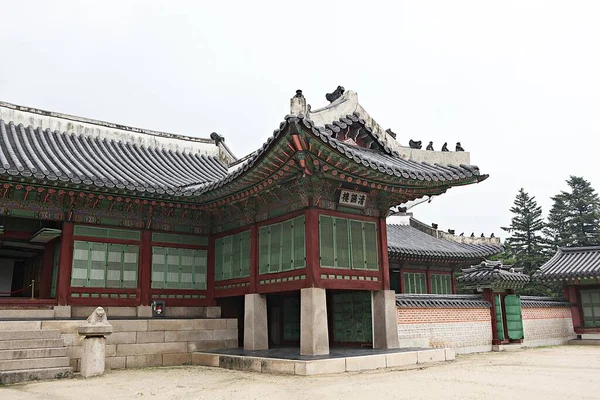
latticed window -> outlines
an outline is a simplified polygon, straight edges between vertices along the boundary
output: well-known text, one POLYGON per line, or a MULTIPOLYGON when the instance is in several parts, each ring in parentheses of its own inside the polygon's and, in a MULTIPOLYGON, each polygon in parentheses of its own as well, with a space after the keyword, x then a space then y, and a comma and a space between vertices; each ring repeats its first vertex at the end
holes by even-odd
POLYGON ((426 273, 421 273, 403 272, 404 286, 404 293, 413 294, 427 294, 426 273))
POLYGON ((248 277, 250 273, 250 231, 245 231, 216 239, 215 244, 215 281, 219 281, 237 278, 248 277))
POLYGON ((153 246, 152 251, 152 280, 151 287, 154 289, 191 289, 206 290, 207 286, 207 250, 201 250, 153 246))
POLYGON ((259 229, 259 273, 264 274, 289 271, 291 270, 304 268, 306 266, 305 231, 305 219, 303 215, 280 223, 263 226, 259 229))
POLYGON ((600 327, 600 289, 581 289, 580 292, 583 315, 584 323, 584 327, 589 328, 596 327, 600 327))
POLYGON ((362 270, 379 270, 378 259, 377 228, 375 223, 371 222, 320 215, 319 219, 320 261, 321 267, 328 268, 336 268, 362 270))
POLYGON ((433 274, 430 276, 431 290, 431 294, 451 294, 452 292, 451 276, 444 274, 433 274))
POLYGON ((76 287, 119 288, 133 288, 137 287, 138 272, 138 263, 139 247, 136 245, 131 245, 95 242, 81 241, 74 241, 74 248, 71 281, 71 286, 76 287))

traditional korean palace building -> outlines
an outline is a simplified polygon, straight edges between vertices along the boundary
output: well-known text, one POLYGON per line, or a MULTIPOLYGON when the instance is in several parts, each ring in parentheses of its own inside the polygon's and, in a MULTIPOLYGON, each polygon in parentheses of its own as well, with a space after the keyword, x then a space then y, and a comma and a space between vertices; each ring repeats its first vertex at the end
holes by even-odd
POLYGON ((577 334, 595 334, 600 333, 600 246, 562 248, 534 274, 534 279, 546 282, 559 282, 563 285, 564 296, 570 303, 574 329, 577 334))
POLYGON ((426 196, 439 196, 452 187, 473 184, 488 178, 472 165, 466 152, 439 152, 401 147, 390 130, 384 131, 360 105, 355 92, 338 93, 328 106, 313 111, 300 90, 291 100, 291 110, 262 147, 238 161, 218 133, 202 139, 134 128, 9 104, 0 102, 0 308, 46 307, 65 317, 78 316, 77 308, 104 306, 115 316, 152 317, 153 305, 163 307, 166 315, 192 316, 201 307, 219 306, 223 317, 238 318, 240 337, 246 349, 260 349, 279 344, 299 344, 303 355, 327 354, 330 344, 370 344, 377 349, 398 347, 394 290, 414 292, 454 292, 451 271, 499 251, 498 247, 458 242, 426 234, 411 225, 385 227, 389 208, 426 196), (416 251, 412 255, 401 249, 410 247, 416 251))

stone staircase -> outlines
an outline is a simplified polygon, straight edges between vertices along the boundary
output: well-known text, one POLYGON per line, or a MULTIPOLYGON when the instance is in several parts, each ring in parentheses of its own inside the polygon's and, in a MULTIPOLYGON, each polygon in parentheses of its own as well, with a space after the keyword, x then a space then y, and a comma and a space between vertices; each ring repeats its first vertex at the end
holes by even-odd
POLYGON ((73 373, 67 355, 67 348, 58 330, 0 330, 0 384, 10 384, 24 381, 54 379, 71 377, 73 373))

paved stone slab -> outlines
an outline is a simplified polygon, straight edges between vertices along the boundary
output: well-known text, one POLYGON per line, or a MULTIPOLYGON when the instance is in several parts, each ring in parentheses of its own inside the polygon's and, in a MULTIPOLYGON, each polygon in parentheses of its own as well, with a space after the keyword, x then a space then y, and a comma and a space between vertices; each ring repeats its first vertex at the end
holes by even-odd
POLYGON ((193 330, 195 321, 193 320, 170 320, 168 319, 160 320, 148 320, 148 331, 172 331, 189 330, 193 330))
POLYGON ((138 368, 151 367, 162 366, 162 360, 163 354, 147 354, 145 355, 134 355, 126 357, 126 368, 138 368))
POLYGON ((173 343, 158 343, 136 344, 117 344, 117 356, 144 355, 151 355, 156 354, 160 355, 166 353, 183 353, 187 352, 187 343, 183 342, 177 342, 173 343))
POLYGON ((163 366, 175 366, 187 364, 191 364, 191 354, 189 353, 181 353, 177 354, 163 354, 163 366))
POLYGON ((148 331, 148 320, 111 320, 110 322, 113 327, 113 337, 115 333, 122 332, 127 332, 148 331))
POLYGON ((418 360, 418 356, 416 350, 411 352, 406 352, 391 354, 386 354, 386 367, 396 367, 409 365, 413 365, 417 364, 418 360))
POLYGON ((165 342, 165 331, 149 331, 145 332, 136 332, 136 343, 158 343, 165 342))
POLYGON ((445 349, 434 349, 430 350, 417 351, 417 363, 419 364, 433 362, 441 362, 446 360, 446 356, 445 349))
POLYGON ((350 372, 353 371, 357 371, 370 370, 382 368, 386 368, 386 354, 381 354, 379 355, 366 356, 354 357, 350 357, 346 358, 346 371, 350 372))
POLYGON ((219 367, 222 368, 238 370, 258 372, 262 372, 262 360, 259 358, 248 357, 230 356, 221 355, 219 361, 219 367))
POLYGON ((41 321, 0 321, 0 332, 11 331, 24 331, 37 330, 41 329, 41 321))
POLYGON ((71 367, 56 367, 54 368, 45 368, 21 370, 8 371, 0 373, 0 383, 5 385, 36 380, 46 380, 66 378, 72 377, 73 373, 71 367))
POLYGON ((455 360, 456 356, 456 352, 454 349, 450 348, 446 348, 445 350, 444 348, 445 354, 445 359, 446 361, 450 361, 455 360))
POLYGON ((29 369, 49 368, 58 367, 66 367, 70 366, 68 357, 61 357, 59 358, 39 358, 33 359, 11 360, 0 360, 0 371, 20 370, 29 369))
POLYGON ((218 339, 226 339, 228 338, 215 337, 214 332, 216 331, 208 330, 203 330, 199 331, 165 331, 164 336, 164 342, 179 342, 198 341, 218 339))
POLYGON ((109 369, 125 369, 126 367, 126 357, 107 357, 106 360, 106 368, 109 369))
POLYGON ((13 340, 26 340, 49 339, 60 339, 60 332, 57 330, 37 330, 15 331, 1 331, 2 327, 0 325, 0 341, 13 340))
POLYGON ((270 373, 289 374, 293 375, 295 372, 295 361, 291 360, 264 359, 261 359, 261 372, 270 373))
POLYGON ((197 365, 215 367, 219 367, 219 362, 220 356, 216 354, 206 353, 193 353, 191 358, 192 360, 192 364, 197 365))
POLYGON ((228 319, 194 319, 194 325, 193 330, 220 330, 227 329, 228 319))
POLYGON ((107 344, 131 344, 136 343, 137 336, 135 332, 115 332, 108 336, 107 337, 107 344))
POLYGON ((64 357, 67 356, 67 348, 63 347, 59 347, 55 348, 44 348, 40 349, 36 348, 30 349, 18 349, 0 350, 0 360, 32 359, 36 358, 64 357))
POLYGON ((307 361, 309 362, 297 361, 295 363, 295 374, 305 376, 342 373, 346 371, 346 359, 341 358, 339 359, 323 360, 307 361))

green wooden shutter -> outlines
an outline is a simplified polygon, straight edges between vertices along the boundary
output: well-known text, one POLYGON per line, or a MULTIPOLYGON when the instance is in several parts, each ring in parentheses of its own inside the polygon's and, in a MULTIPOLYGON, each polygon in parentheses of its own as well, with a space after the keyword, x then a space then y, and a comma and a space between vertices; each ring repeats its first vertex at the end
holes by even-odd
POLYGON ((232 278, 240 278, 241 276, 242 251, 241 246, 242 245, 241 240, 241 234, 235 234, 231 236, 232 244, 232 253, 231 257, 232 267, 232 278))
POLYGON ((180 249, 180 289, 192 289, 194 286, 194 250, 190 249, 180 249))
POLYGON ((103 243, 90 242, 90 246, 91 258, 89 274, 88 287, 97 287, 101 288, 105 287, 106 278, 107 248, 107 244, 103 243))
POLYGON ((282 239, 282 224, 279 223, 270 225, 269 229, 270 233, 270 254, 269 269, 269 273, 277 272, 281 270, 281 261, 282 239))
POLYGON ((123 261, 122 282, 121 287, 126 288, 136 288, 138 285, 138 274, 139 246, 135 245, 123 245, 123 261))
POLYGON ((88 274, 90 258, 90 247, 88 242, 80 241, 74 241, 74 245, 71 280, 71 286, 76 287, 83 287, 87 286, 88 280, 88 274))
POLYGON ((504 300, 505 302, 506 317, 508 334, 509 339, 516 340, 523 339, 524 337, 521 305, 520 298, 515 295, 507 295, 504 300))
POLYGON ((121 244, 111 244, 113 243, 107 245, 106 273, 106 288, 121 288, 121 275, 123 263, 123 249, 121 244))
POLYGON ((321 215, 319 217, 319 227, 320 249, 320 263, 322 268, 331 268, 335 267, 334 235, 334 228, 333 217, 329 216, 321 215))
POLYGON ((207 250, 194 250, 194 258, 195 276, 194 278, 195 288, 201 290, 207 290, 207 250))
POLYGON ((215 270, 214 268, 215 281, 219 281, 223 280, 223 243, 222 238, 215 239, 215 270))
POLYGON ((245 231, 240 234, 241 248, 241 256, 240 277, 246 277, 250 276, 250 242, 251 238, 250 231, 245 231))
POLYGON ((583 315, 584 328, 589 328, 600 327, 600 289, 584 289, 580 290, 581 304, 583 315))
POLYGON ((379 270, 378 257, 378 252, 377 229, 376 224, 371 222, 364 222, 364 235, 365 259, 366 269, 371 270, 379 270))
POLYGON ((163 247, 153 246, 152 251, 153 252, 152 259, 152 280, 151 287, 157 289, 161 289, 165 287, 166 275, 166 249, 163 247))
POLYGON ((167 248, 166 251, 166 272, 167 270, 166 279, 166 283, 165 288, 171 288, 175 289, 179 288, 180 284, 179 277, 180 279, 180 250, 173 248, 167 248))
POLYGON ((503 340, 505 339, 505 335, 503 323, 503 318, 501 302, 499 294, 496 294, 494 299, 495 305, 496 323, 496 327, 498 338, 499 340, 503 340))
POLYGON ((54 252, 53 271, 52 275, 51 292, 51 296, 52 298, 56 297, 57 276, 58 276, 60 249, 60 243, 62 242, 57 242, 54 247, 54 252))
POLYGON ((364 249, 365 245, 363 235, 363 222, 356 220, 350 220, 350 234, 351 242, 350 240, 351 256, 351 265, 352 269, 361 270, 366 268, 366 263, 364 249))
POLYGON ((293 231, 294 245, 293 268, 296 269, 304 268, 306 265, 306 255, 305 232, 305 216, 301 216, 293 219, 293 231))
POLYGON ((269 226, 262 226, 259 230, 259 274, 265 274, 269 273, 270 257, 270 233, 269 226))
POLYGON ((349 223, 349 219, 339 218, 334 218, 335 236, 335 242, 336 268, 350 269, 350 254, 349 223))
POLYGON ((230 234, 230 236, 226 236, 222 238, 223 246, 222 250, 223 252, 223 280, 233 279, 233 260, 232 256, 233 248, 233 238, 230 234))
POLYGON ((293 220, 289 220, 282 223, 282 241, 281 245, 282 249, 281 254, 281 271, 288 271, 293 269, 293 229, 293 220))

